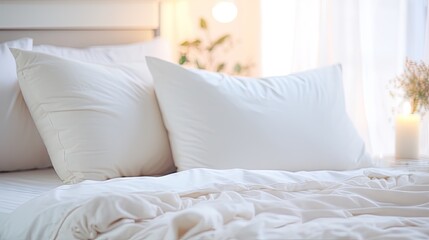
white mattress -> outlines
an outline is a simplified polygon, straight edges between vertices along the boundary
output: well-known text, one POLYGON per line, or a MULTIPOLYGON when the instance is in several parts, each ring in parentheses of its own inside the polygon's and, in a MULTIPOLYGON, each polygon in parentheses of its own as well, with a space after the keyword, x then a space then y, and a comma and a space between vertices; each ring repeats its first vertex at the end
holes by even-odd
POLYGON ((63 184, 52 167, 47 169, 44 169, 28 171, 10 172, 0 173, 0 219, 3 218, 12 212, 18 207, 28 201, 58 186, 63 184))

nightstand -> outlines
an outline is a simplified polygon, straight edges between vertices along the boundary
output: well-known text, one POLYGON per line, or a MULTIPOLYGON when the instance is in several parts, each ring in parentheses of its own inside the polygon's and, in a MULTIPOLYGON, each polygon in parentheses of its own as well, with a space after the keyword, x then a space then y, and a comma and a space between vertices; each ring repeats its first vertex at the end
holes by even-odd
POLYGON ((412 171, 427 172, 429 173, 429 157, 421 157, 418 159, 397 159, 394 157, 383 157, 385 158, 375 160, 377 168, 378 167, 397 169, 406 170, 412 171))

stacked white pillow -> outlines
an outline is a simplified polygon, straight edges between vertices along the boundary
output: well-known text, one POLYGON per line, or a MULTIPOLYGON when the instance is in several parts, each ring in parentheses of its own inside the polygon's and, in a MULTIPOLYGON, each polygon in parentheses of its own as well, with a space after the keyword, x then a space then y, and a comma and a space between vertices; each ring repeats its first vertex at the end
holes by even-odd
POLYGON ((171 58, 168 44, 162 38, 156 38, 152 40, 139 43, 121 45, 101 46, 95 46, 81 49, 62 47, 51 45, 43 45, 33 46, 33 41, 29 38, 25 38, 0 44, 0 64, 2 71, 0 71, 0 171, 10 171, 49 167, 51 163, 48 153, 26 105, 21 93, 16 76, 16 65, 15 60, 8 48, 15 48, 47 53, 70 59, 75 59, 87 62, 100 63, 139 62, 143 68, 146 68, 144 56, 155 56, 167 60, 171 58))
POLYGON ((147 58, 149 68, 154 78, 157 97, 169 136, 175 162, 179 171, 194 168, 210 168, 223 169, 234 168, 257 169, 272 169, 293 171, 310 170, 345 170, 371 166, 371 161, 366 152, 364 143, 357 133, 345 110, 341 67, 337 65, 281 77, 259 78, 244 78, 197 70, 189 70, 177 65, 154 58, 147 58))
POLYGON ((41 53, 12 49, 17 65, 18 79, 29 109, 46 146, 57 174, 65 183, 75 183, 86 179, 99 180, 124 176, 159 175, 165 174, 174 170, 168 139, 161 117, 156 100, 151 77, 144 61, 132 63, 116 64, 98 64, 69 60, 41 53))
POLYGON ((94 63, 113 63, 140 62, 144 62, 146 56, 151 56, 167 60, 171 60, 171 54, 168 43, 163 39, 158 37, 148 41, 136 43, 119 45, 114 45, 94 46, 86 48, 74 48, 51 45, 37 45, 33 47, 33 51, 54 55, 73 60, 79 60, 94 63))
POLYGON ((25 38, 0 44, 0 137, 0 171, 7 171, 22 170, 47 167, 51 165, 49 157, 45 147, 35 126, 21 93, 18 83, 16 73, 16 66, 15 59, 8 48, 17 48, 27 50, 31 50, 33 46, 32 39, 25 38))

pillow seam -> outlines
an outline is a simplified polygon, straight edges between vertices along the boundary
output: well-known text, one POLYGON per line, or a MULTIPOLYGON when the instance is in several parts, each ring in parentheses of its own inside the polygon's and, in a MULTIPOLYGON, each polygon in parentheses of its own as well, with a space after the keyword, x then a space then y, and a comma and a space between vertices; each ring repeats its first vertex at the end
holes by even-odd
MULTIPOLYGON (((63 159, 67 167, 66 168, 66 169, 69 174, 69 175, 74 176, 74 174, 73 172, 69 170, 69 164, 67 160, 66 162, 66 150, 63 144, 59 135, 59 132, 53 123, 50 115, 52 114, 45 110, 42 103, 40 106, 41 107, 43 111, 47 113, 47 117, 49 122, 52 127, 57 133, 57 138, 60 145, 63 151, 63 159)), ((26 70, 21 70, 22 75, 24 79, 27 79, 26 74, 26 70)), ((50 159, 52 164, 54 168, 55 170, 54 164, 52 163, 52 159, 50 159)), ((24 81, 27 82, 27 81, 28 80, 24 81)), ((50 158, 52 157, 50 156, 49 156, 50 158)), ((65 181, 65 180, 66 179, 62 180, 65 181)), ((21 90, 22 92, 22 89, 21 90)), ((33 120, 34 122, 34 119, 33 120)))

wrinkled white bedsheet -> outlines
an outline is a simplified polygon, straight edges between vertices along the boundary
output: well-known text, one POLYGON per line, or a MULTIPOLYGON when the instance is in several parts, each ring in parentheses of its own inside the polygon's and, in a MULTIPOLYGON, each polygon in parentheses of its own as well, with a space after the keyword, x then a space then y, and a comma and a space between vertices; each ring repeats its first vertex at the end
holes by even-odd
POLYGON ((161 177, 120 178, 102 182, 88 181, 76 185, 62 186, 25 204, 19 208, 1 225, 0 239, 199 239, 301 239, 306 238, 329 239, 429 239, 429 173, 371 168, 353 171, 337 172, 332 171, 300 172, 228 170, 218 170, 196 169, 161 177))

